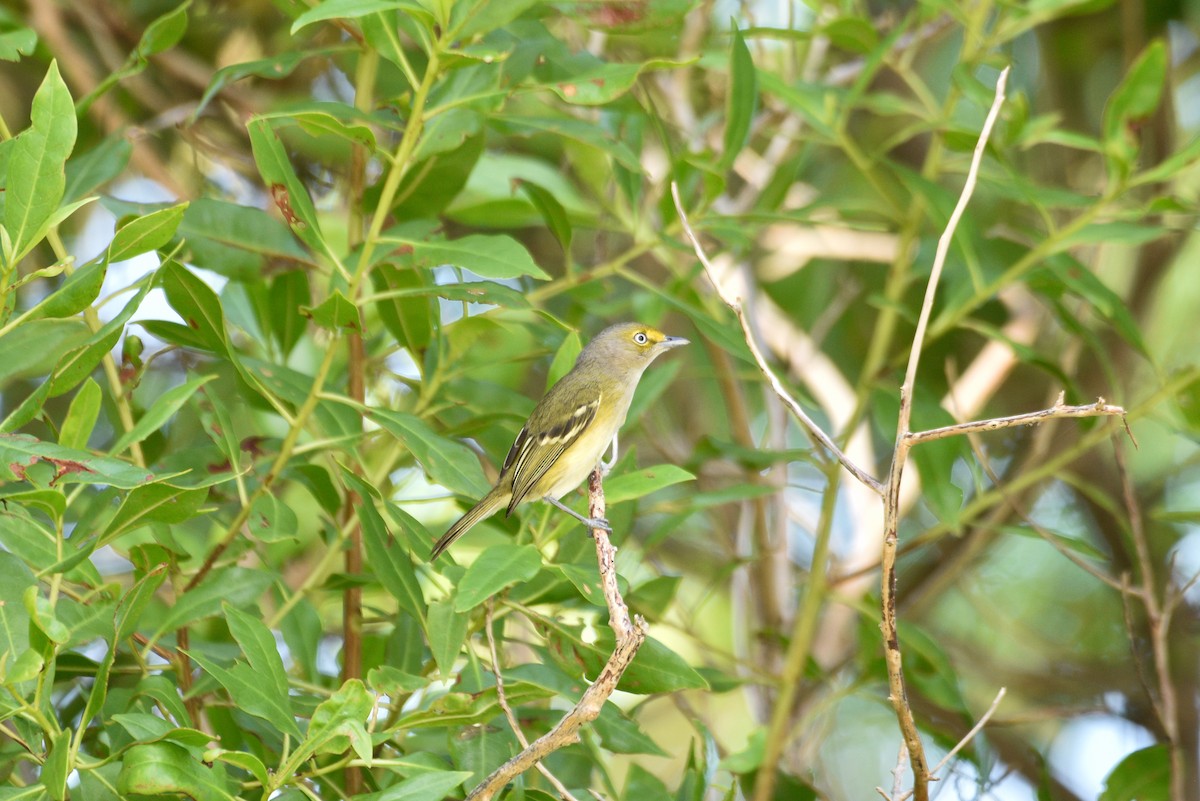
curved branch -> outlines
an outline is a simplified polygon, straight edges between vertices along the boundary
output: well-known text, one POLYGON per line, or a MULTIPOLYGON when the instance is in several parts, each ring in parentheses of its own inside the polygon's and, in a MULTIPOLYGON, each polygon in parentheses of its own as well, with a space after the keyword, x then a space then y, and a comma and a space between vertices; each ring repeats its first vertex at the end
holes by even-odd
MULTIPOLYGON (((470 792, 467 801, 489 801, 510 782, 555 751, 579 741, 579 730, 598 717, 605 703, 614 692, 621 677, 635 657, 646 635, 646 622, 639 616, 632 616, 619 591, 615 566, 616 550, 604 530, 595 528, 590 530, 595 542, 602 589, 610 614, 610 624, 615 636, 615 648, 605 666, 571 711, 562 718, 557 725, 498 768, 470 792)), ((589 479, 589 518, 602 519, 605 513, 605 499, 599 470, 594 470, 589 479)))

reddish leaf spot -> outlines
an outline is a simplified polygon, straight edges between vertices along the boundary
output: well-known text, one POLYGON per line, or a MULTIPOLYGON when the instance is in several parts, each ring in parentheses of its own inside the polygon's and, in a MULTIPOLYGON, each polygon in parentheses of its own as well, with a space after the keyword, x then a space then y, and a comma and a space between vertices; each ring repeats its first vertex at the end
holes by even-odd
POLYGON ((231 470, 232 466, 228 459, 221 462, 207 465, 206 469, 211 474, 227 472, 231 470))
POLYGON ((572 98, 577 94, 578 90, 574 84, 559 84, 559 87, 565 97, 572 98))
POLYGON ((198 330, 199 327, 197 322, 194 318, 188 317, 187 319, 187 323, 190 328, 198 330))
POLYGON ((301 221, 293 210, 290 200, 290 195, 286 186, 278 183, 271 186, 271 192, 273 200, 283 216, 289 225, 298 225, 301 221))
POLYGON ((590 81, 598 87, 603 88, 606 81, 602 78, 594 78, 590 81))
POLYGON ((248 452, 254 456, 260 456, 264 454, 260 444, 265 440, 265 437, 259 436, 250 436, 242 440, 240 444, 241 450, 248 452))
POLYGON ((603 2, 597 3, 590 16, 594 23, 605 26, 611 26, 627 25, 642 20, 645 15, 645 2, 603 2))

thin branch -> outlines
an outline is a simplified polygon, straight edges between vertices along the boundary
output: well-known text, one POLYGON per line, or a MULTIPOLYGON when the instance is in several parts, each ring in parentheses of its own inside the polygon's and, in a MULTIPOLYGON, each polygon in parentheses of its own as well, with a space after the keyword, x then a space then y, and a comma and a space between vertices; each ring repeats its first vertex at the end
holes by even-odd
POLYGON ((929 441, 947 437, 991 431, 1014 427, 1038 424, 1049 420, 1063 418, 1080 418, 1104 416, 1118 416, 1124 418, 1127 412, 1123 407, 1107 404, 1102 397, 1093 404, 1067 406, 1061 404, 1062 395, 1054 407, 1042 410, 1004 417, 956 424, 905 435, 905 443, 910 446, 929 441))
MULTIPOLYGON (((598 717, 605 703, 615 691, 621 677, 633 660, 646 636, 647 625, 640 616, 632 616, 619 591, 615 566, 616 548, 612 545, 607 532, 601 529, 592 529, 591 534, 595 542, 602 589, 609 610, 610 626, 614 630, 615 647, 606 665, 572 710, 565 715, 554 728, 533 742, 497 769, 467 795, 468 801, 489 801, 511 781, 560 748, 578 742, 580 728, 598 717)), ((595 469, 589 479, 589 517, 600 520, 605 514, 605 502, 600 471, 595 469)))
POLYGON ((1001 687, 991 705, 972 728, 943 758, 933 769, 931 773, 938 774, 958 752, 962 750, 982 729, 994 714, 1006 693, 1006 687, 1001 687))
POLYGON ((722 285, 690 224, 681 200, 677 183, 672 181, 671 190, 676 209, 684 230, 709 278, 721 299, 735 314, 741 326, 744 338, 760 370, 767 379, 772 389, 801 423, 811 438, 817 441, 830 453, 856 478, 878 494, 882 494, 883 488, 881 482, 856 465, 841 451, 827 434, 811 419, 770 368, 755 339, 739 298, 731 296, 722 285))
POLYGON ((896 606, 899 494, 904 465, 911 445, 909 424, 911 420, 913 390, 925 334, 941 274, 958 224, 972 195, 987 142, 1004 100, 1009 69, 1005 68, 998 78, 994 99, 980 134, 962 192, 939 241, 918 322, 901 393, 896 442, 884 496, 884 537, 881 583, 882 629, 889 683, 889 695, 908 751, 913 774, 913 794, 917 801, 929 801, 928 785, 930 775, 923 746, 906 693, 898 635, 896 606))
MULTIPOLYGON (((1171 801, 1182 801, 1186 797, 1186 788, 1184 756, 1181 744, 1177 693, 1171 673, 1170 658, 1170 611, 1165 609, 1158 597, 1152 557, 1140 507, 1127 466, 1122 442, 1118 439, 1114 443, 1114 454, 1139 570, 1141 583, 1140 592, 1136 593, 1145 607, 1159 697, 1159 717, 1169 743, 1171 759, 1171 801)), ((1169 599, 1169 592, 1164 593, 1169 599)))
MULTIPOLYGON (((494 634, 494 603, 490 598, 486 607, 486 625, 485 630, 492 662, 492 667, 496 682, 498 702, 506 717, 513 732, 523 749, 528 749, 530 744, 507 700, 494 634)), ((537 762, 536 767, 565 801, 578 801, 561 782, 549 770, 542 762, 537 762)))
POLYGON ((908 435, 912 404, 912 394, 924 339, 941 275, 956 229, 973 193, 982 159, 987 143, 1005 97, 1005 89, 1010 68, 1006 67, 999 75, 996 86, 994 99, 977 142, 960 197, 938 242, 918 322, 902 389, 900 416, 898 429, 901 435, 908 435))

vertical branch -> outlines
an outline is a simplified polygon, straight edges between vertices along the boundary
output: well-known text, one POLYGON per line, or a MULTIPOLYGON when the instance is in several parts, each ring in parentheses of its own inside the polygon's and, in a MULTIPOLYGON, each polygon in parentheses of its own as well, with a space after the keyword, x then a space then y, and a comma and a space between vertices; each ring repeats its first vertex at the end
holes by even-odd
MULTIPOLYGON (((1186 772, 1184 754, 1180 739, 1179 704, 1171 669, 1169 633, 1173 607, 1170 590, 1164 590, 1166 601, 1160 601, 1153 565, 1153 561, 1140 507, 1128 469, 1122 443, 1118 439, 1114 443, 1115 459, 1122 489, 1123 500, 1128 516, 1140 581, 1133 593, 1144 605, 1151 646, 1158 696, 1154 707, 1169 743, 1171 764, 1170 795, 1171 801, 1183 801, 1187 798, 1185 776, 1186 772)), ((1172 580, 1169 576, 1165 583, 1168 588, 1172 580)))
MULTIPOLYGON (((352 581, 343 592, 343 653, 342 682, 362 677, 362 589, 352 581)), ((348 244, 351 249, 361 242, 363 228, 362 203, 366 180, 367 152, 365 146, 358 145, 352 148, 350 169, 347 178, 348 244)), ((372 503, 369 498, 359 498, 353 490, 347 492, 341 518, 343 529, 348 529, 344 557, 345 572, 350 576, 358 575, 362 569, 362 529, 355 510, 359 502, 372 503)), ((366 356, 361 329, 349 332, 346 338, 347 354, 347 394, 361 410, 365 404, 365 382, 366 356)), ((374 88, 378 65, 378 53, 365 47, 359 54, 356 76, 356 108, 368 114, 374 105, 374 88)), ((345 773, 346 791, 349 796, 361 793, 364 788, 361 768, 348 766, 345 773)))
POLYGON ((913 790, 916 801, 928 801, 928 785, 930 774, 922 742, 907 698, 898 636, 896 606, 899 496, 904 464, 911 446, 910 427, 914 386, 925 334, 942 270, 958 223, 971 197, 987 142, 1003 102, 1009 69, 1005 68, 998 78, 994 99, 979 137, 963 189, 939 241, 917 326, 901 392, 895 447, 884 494, 884 540, 881 582, 881 625, 889 683, 889 696, 899 723, 913 773, 913 790))

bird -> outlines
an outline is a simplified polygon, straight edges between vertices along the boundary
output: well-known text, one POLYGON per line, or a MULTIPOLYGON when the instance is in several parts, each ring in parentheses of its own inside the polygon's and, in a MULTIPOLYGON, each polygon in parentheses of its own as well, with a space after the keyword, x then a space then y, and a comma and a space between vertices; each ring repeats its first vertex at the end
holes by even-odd
POLYGON ((521 503, 542 499, 591 527, 610 530, 605 520, 583 517, 558 501, 562 496, 578 487, 595 467, 610 467, 617 459, 619 429, 623 425, 639 381, 645 369, 661 354, 690 342, 685 338, 666 335, 651 326, 631 322, 612 325, 601 331, 583 348, 572 370, 556 382, 536 406, 507 454, 494 487, 448 529, 433 547, 429 561, 433 561, 476 524, 505 507, 507 517, 521 503), (601 460, 611 445, 612 459, 606 463, 601 460))

